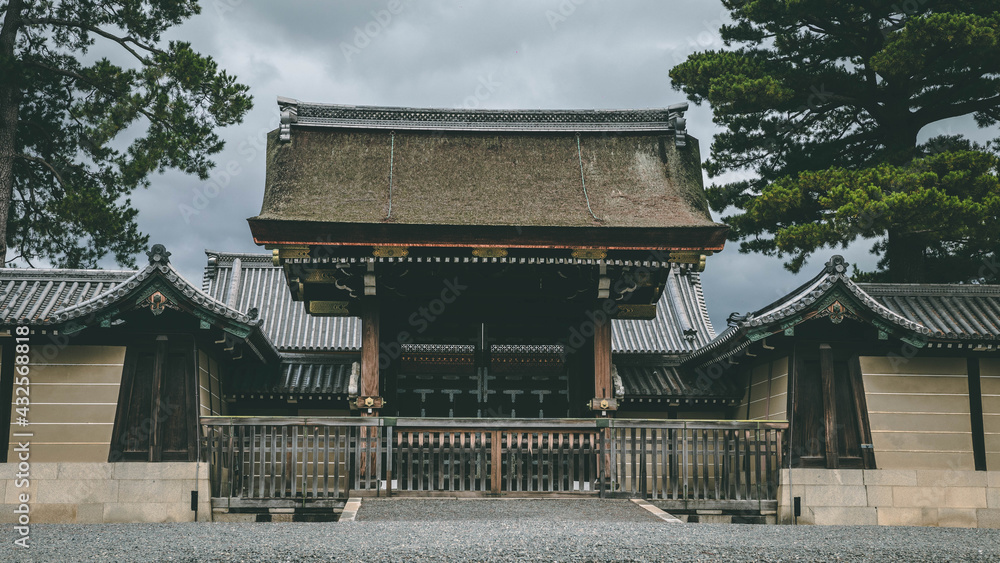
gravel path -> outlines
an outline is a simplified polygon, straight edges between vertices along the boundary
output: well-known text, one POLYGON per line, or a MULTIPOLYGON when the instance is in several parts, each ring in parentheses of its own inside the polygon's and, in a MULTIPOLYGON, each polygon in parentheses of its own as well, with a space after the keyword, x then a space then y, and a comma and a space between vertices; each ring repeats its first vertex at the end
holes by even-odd
POLYGON ((0 561, 275 561, 515 561, 525 560, 598 561, 877 561, 881 562, 960 561, 1000 561, 1000 530, 867 527, 833 527, 687 524, 681 525, 652 521, 637 507, 605 501, 363 501, 358 521, 337 523, 33 525, 30 553, 9 547, 14 535, 9 526, 2 535, 9 543, 0 552, 0 561), (424 517, 394 517, 392 504, 417 512, 424 517))
POLYGON ((582 500, 570 499, 548 500, 535 499, 501 500, 464 499, 460 500, 446 499, 364 499, 357 517, 357 521, 474 521, 481 522, 485 521, 502 522, 510 521, 575 522, 599 522, 603 521, 655 523, 658 519, 629 500, 593 499, 582 500))

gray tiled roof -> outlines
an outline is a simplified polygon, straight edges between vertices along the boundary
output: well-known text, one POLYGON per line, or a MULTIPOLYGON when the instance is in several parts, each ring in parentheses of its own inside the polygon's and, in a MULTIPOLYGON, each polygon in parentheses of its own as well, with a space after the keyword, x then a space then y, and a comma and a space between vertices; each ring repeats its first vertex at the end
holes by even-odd
POLYGON ((258 308, 260 316, 264 321, 263 328, 273 344, 281 351, 360 351, 360 321, 352 317, 318 317, 307 314, 302 302, 293 301, 281 268, 273 266, 271 255, 257 254, 237 254, 206 251, 210 260, 203 279, 203 290, 215 299, 233 305, 240 310, 248 310, 254 307, 258 308), (236 293, 231 292, 234 275, 234 265, 238 259, 240 265, 238 285, 236 293))
POLYGON ((800 318, 833 290, 838 289, 855 298, 868 312, 893 326, 916 335, 921 340, 937 341, 936 346, 950 345, 941 341, 958 340, 987 342, 990 347, 994 346, 993 341, 1000 339, 1000 285, 946 284, 888 284, 854 283, 847 274, 847 264, 841 256, 834 256, 817 276, 782 298, 746 316, 734 319, 729 327, 716 338, 695 352, 687 361, 694 365, 710 360, 715 361, 733 356, 749 346, 748 332, 778 326, 779 323, 800 318))
POLYGON ((662 365, 624 365, 618 362, 615 367, 624 387, 624 399, 641 398, 657 398, 704 402, 708 401, 737 402, 742 398, 743 392, 725 378, 699 380, 697 373, 679 369, 675 367, 662 365))
POLYGON ((55 313, 87 301, 116 287, 138 273, 130 270, 89 270, 0 268, 0 323, 9 325, 26 322, 33 323, 43 322, 54 317, 55 313))
POLYGON ((178 291, 200 307, 226 318, 254 327, 261 322, 247 313, 232 308, 207 295, 185 279, 168 261, 169 253, 160 245, 154 245, 150 254, 159 249, 165 256, 158 254, 143 268, 136 270, 27 269, 0 268, 0 321, 7 325, 16 323, 47 324, 62 323, 103 309, 126 298, 140 283, 154 275, 161 275, 178 291))
POLYGON ((315 354, 293 354, 283 356, 279 377, 275 378, 260 373, 242 374, 231 379, 227 384, 226 395, 232 397, 299 398, 329 398, 333 396, 344 398, 348 397, 352 371, 359 370, 355 359, 315 354))
POLYGON ((841 287, 855 297, 873 314, 892 324, 912 332, 929 335, 931 331, 921 324, 895 312, 870 296, 857 284, 852 281, 846 272, 848 265, 841 256, 835 255, 826 264, 824 270, 807 283, 775 302, 751 314, 744 322, 750 327, 767 326, 794 317, 804 310, 812 306, 836 287, 841 287))
POLYGON ((952 339, 970 339, 991 340, 1000 338, 1000 285, 906 284, 857 284, 860 288, 882 305, 896 313, 931 330, 932 337, 952 339))
MULTIPOLYGON (((359 367, 355 358, 315 354, 290 354, 283 358, 280 375, 276 378, 270 378, 260 374, 241 374, 227 383, 227 396, 235 398, 305 398, 328 399, 334 396, 344 399, 351 394, 350 384, 352 373, 358 371, 359 367)), ((623 365, 619 363, 615 367, 623 385, 624 399, 662 399, 685 402, 735 402, 741 399, 743 391, 724 379, 710 380, 706 386, 699 381, 696 374, 682 371, 675 367, 659 365, 623 365)))
MULTIPOLYGON (((237 254, 206 251, 210 261, 204 276, 203 288, 209 295, 240 310, 257 307, 264 322, 264 330, 279 350, 298 351, 360 351, 360 321, 353 317, 317 317, 306 314, 302 302, 293 301, 281 268, 273 266, 270 254, 237 254), (239 286, 237 294, 231 294, 234 266, 239 260, 239 286)), ((673 269, 659 304, 656 320, 614 320, 613 325, 613 352, 620 353, 684 354, 695 350, 715 337, 705 304, 699 274, 673 269)))
POLYGON ((673 268, 658 305, 656 320, 613 320, 612 346, 615 353, 639 353, 680 354, 692 352, 711 341, 716 335, 706 308, 700 277, 696 272, 680 273, 679 269, 673 268))

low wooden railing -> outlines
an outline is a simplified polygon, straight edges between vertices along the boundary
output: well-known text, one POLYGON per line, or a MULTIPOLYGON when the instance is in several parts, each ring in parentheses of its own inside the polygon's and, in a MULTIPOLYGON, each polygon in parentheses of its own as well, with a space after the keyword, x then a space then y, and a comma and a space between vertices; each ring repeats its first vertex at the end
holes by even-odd
POLYGON ((391 430, 393 454, 389 479, 393 490, 423 492, 535 493, 592 493, 604 477, 598 470, 599 441, 603 433, 597 429, 593 419, 528 420, 520 419, 489 420, 415 419, 396 419, 391 430))
POLYGON ((610 440, 610 456, 615 466, 613 486, 633 497, 682 502, 705 507, 712 503, 746 503, 776 500, 779 470, 785 466, 784 433, 788 426, 785 422, 709 421, 642 421, 619 419, 613 422, 610 440))
POLYGON ((210 462, 214 499, 226 499, 231 507, 239 504, 276 506, 333 502, 356 490, 377 494, 541 494, 554 493, 647 498, 668 501, 727 503, 775 499, 778 471, 784 464, 784 422, 555 419, 279 418, 203 417, 202 459, 210 462))
POLYGON ((329 504, 346 497, 350 490, 376 489, 384 455, 381 420, 372 418, 281 418, 203 417, 201 421, 203 432, 201 460, 210 462, 212 497, 229 499, 230 506, 242 504, 283 506, 289 504, 281 500, 329 504))

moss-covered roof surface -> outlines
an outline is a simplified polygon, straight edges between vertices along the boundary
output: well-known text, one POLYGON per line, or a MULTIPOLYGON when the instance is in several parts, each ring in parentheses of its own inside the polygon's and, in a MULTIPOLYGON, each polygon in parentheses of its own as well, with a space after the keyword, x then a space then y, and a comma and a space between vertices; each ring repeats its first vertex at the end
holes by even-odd
POLYGON ((576 134, 568 132, 499 131, 495 132, 399 130, 296 126, 291 129, 290 142, 279 142, 277 130, 268 135, 266 191, 259 220, 298 221, 340 223, 390 223, 420 225, 477 225, 508 226, 674 228, 679 227, 722 227, 711 220, 703 190, 697 141, 688 137, 686 146, 676 147, 673 132, 581 133, 579 154, 576 134))

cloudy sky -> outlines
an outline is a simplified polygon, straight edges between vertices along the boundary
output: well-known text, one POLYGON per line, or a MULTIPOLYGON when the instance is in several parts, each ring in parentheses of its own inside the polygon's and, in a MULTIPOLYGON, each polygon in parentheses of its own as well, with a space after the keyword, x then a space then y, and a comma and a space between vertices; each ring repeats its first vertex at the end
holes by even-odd
MULTIPOLYGON (((172 172, 154 178, 152 188, 134 194, 141 228, 170 250, 175 264, 192 282, 200 281, 205 249, 247 252, 264 252, 254 244, 245 219, 258 214, 263 192, 265 166, 262 152, 266 132, 278 124, 277 95, 308 101, 350 104, 430 107, 545 108, 557 109, 662 107, 686 100, 670 87, 669 70, 693 51, 722 47, 717 31, 727 14, 717 1, 526 0, 358 1, 301 0, 282 2, 262 0, 210 0, 203 3, 203 13, 169 33, 169 38, 189 41, 250 87, 256 105, 241 124, 224 130, 227 146, 209 182, 172 172)), ((710 258, 703 278, 710 314, 721 332, 729 312, 754 310, 779 297, 815 274, 829 256, 838 251, 865 269, 873 265, 866 242, 844 250, 822 250, 797 277, 783 270, 780 259, 740 254, 732 242, 723 253, 710 258)), ((704 156, 716 130, 708 106, 693 106, 687 115, 689 133, 700 140, 704 156)), ((960 119, 924 132, 924 137, 945 133, 971 133, 974 138, 988 138, 960 119)))

